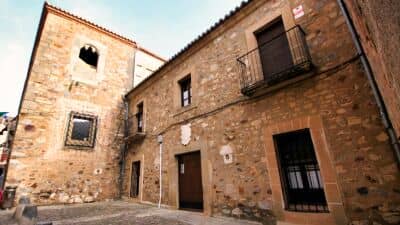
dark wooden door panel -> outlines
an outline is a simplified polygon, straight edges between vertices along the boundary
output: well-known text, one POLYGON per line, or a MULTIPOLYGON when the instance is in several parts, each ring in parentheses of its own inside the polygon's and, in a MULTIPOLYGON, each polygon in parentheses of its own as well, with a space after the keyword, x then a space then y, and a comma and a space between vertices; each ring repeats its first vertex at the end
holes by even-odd
POLYGON ((293 65, 293 62, 290 49, 288 40, 286 36, 285 31, 284 25, 282 19, 279 19, 269 26, 260 31, 255 33, 259 49, 260 58, 262 66, 263 73, 266 80, 270 80, 271 76, 279 73, 289 68, 293 65))
POLYGON ((131 181, 131 187, 130 196, 133 197, 138 197, 139 193, 140 174, 140 161, 138 161, 132 163, 131 181))
POLYGON ((191 153, 178 156, 178 162, 179 184, 179 198, 180 208, 197 209, 203 209, 203 192, 202 188, 201 165, 201 161, 200 152, 191 153))

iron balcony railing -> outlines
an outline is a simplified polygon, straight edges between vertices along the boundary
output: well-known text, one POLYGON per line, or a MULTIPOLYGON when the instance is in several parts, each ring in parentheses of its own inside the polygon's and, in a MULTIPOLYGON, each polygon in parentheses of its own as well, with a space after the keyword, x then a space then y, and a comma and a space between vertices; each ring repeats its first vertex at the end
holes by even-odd
POLYGON ((310 70, 312 66, 311 59, 307 46, 305 38, 305 32, 298 24, 290 29, 272 38, 268 41, 260 45, 237 59, 240 69, 240 74, 241 90, 243 94, 248 95, 252 94, 261 87, 270 86, 310 70))

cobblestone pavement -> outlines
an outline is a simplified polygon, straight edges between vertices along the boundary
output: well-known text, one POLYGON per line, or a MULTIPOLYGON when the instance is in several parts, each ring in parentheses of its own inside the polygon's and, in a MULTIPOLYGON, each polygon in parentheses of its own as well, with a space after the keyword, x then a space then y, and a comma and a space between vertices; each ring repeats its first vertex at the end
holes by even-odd
MULTIPOLYGON (((250 221, 238 220, 232 218, 218 217, 207 217, 200 213, 177 210, 163 209, 159 209, 151 206, 125 202, 121 201, 114 201, 112 202, 105 202, 88 204, 57 206, 45 206, 39 207, 39 222, 53 222, 53 225, 160 225, 246 225, 259 225, 260 223, 250 221)), ((0 211, 0 225, 14 225, 18 224, 12 218, 13 211, 0 211)))

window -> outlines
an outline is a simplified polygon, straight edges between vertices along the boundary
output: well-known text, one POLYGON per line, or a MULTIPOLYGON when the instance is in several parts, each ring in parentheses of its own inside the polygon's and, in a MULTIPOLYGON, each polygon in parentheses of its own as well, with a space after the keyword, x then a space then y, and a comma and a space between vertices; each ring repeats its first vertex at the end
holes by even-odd
POLYGON ((79 54, 79 58, 89 65, 96 68, 98 63, 98 59, 99 57, 97 49, 93 46, 89 45, 85 45, 85 46, 81 48, 79 54))
POLYGON ((67 146, 90 147, 94 147, 95 138, 97 122, 97 117, 95 116, 73 112, 71 112, 70 115, 68 127, 67 136, 65 144, 67 146))
POLYGON ((142 133, 144 130, 143 113, 143 102, 137 105, 137 112, 136 116, 137 120, 137 132, 142 133))
POLYGON ((277 149, 277 153, 284 196, 287 210, 296 211, 327 212, 328 210, 320 172, 313 145, 309 129, 304 129, 297 131, 275 135, 274 139, 277 149))
POLYGON ((188 76, 179 81, 179 83, 181 91, 181 106, 183 107, 187 106, 191 104, 192 93, 191 84, 191 77, 189 74, 188 76))
MULTIPOLYGON (((272 20, 270 16, 263 16, 255 23, 246 29, 245 32, 249 51, 237 59, 239 68, 241 91, 244 95, 251 96, 263 89, 268 88, 281 82, 290 83, 294 81, 288 81, 295 77, 308 72, 313 68, 311 56, 308 49, 305 31, 298 25, 287 27, 291 24, 295 24, 293 20, 289 17, 285 17, 279 16, 272 20)), ((283 14, 289 13, 290 9, 283 14)))

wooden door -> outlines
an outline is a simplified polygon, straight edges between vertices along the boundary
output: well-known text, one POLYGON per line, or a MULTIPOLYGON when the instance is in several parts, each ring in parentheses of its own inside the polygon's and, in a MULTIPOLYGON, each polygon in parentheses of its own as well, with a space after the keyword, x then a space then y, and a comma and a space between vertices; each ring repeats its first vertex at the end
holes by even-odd
POLYGON ((271 80, 271 76, 278 74, 292 67, 293 62, 290 49, 288 40, 285 31, 284 25, 281 18, 275 21, 270 25, 255 33, 258 45, 264 79, 268 81, 271 80))
POLYGON ((196 152, 192 153, 184 154, 178 156, 179 190, 179 205, 181 209, 188 209, 203 210, 203 191, 202 186, 201 165, 201 161, 200 152, 196 152))
POLYGON ((131 187, 130 196, 134 198, 138 197, 139 193, 140 175, 140 161, 137 161, 132 163, 131 178, 131 187))

